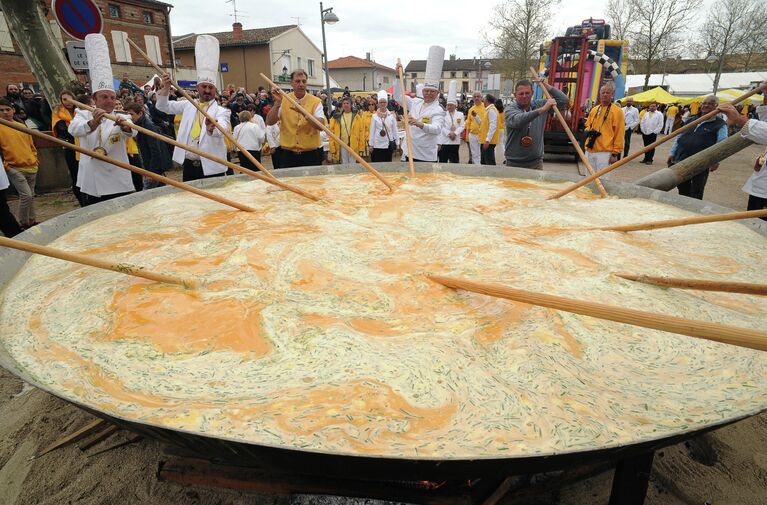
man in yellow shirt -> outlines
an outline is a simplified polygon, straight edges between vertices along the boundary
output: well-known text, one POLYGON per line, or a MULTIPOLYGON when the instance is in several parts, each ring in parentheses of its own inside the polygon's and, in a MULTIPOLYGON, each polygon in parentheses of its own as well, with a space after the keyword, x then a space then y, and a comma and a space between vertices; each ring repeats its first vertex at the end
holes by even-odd
POLYGON ((623 150, 625 125, 623 111, 619 106, 613 103, 614 87, 611 83, 606 83, 599 90, 599 104, 591 109, 586 124, 586 139, 585 143, 587 158, 595 171, 602 169, 617 161, 623 150))
MULTIPOLYGON (((266 125, 273 125, 280 121, 280 164, 282 168, 305 166, 318 166, 322 164, 322 154, 321 141, 319 131, 322 129, 314 125, 299 109, 292 106, 282 107, 282 91, 273 87, 272 94, 275 103, 266 116, 266 125)), ((320 122, 324 124, 325 120, 323 105, 319 98, 307 92, 307 84, 308 74, 303 69, 296 69, 291 74, 290 82, 293 90, 289 95, 320 122)))
POLYGON ((676 117, 678 115, 679 111, 677 104, 670 104, 666 111, 666 117, 664 130, 662 135, 667 135, 672 132, 676 117))
POLYGON ((483 95, 479 92, 474 92, 473 97, 474 104, 469 110, 466 117, 465 128, 468 132, 468 141, 470 153, 471 163, 477 165, 481 164, 481 143, 479 137, 481 124, 481 120, 485 112, 485 105, 483 101, 483 95))
MULTIPOLYGON (((357 152, 364 150, 364 145, 367 138, 364 136, 363 113, 352 111, 351 98, 347 96, 342 99, 342 105, 341 110, 336 112, 331 119, 330 124, 330 128, 335 134, 339 136, 344 143, 348 145, 357 152)), ((329 138, 331 158, 334 162, 339 161, 343 164, 347 164, 356 163, 356 161, 348 151, 344 149, 336 142, 329 138)))
MULTIPOLYGON (((31 136, 21 132, 5 126, 0 126, 0 153, 4 161, 5 168, 8 178, 15 188, 19 195, 19 220, 21 227, 25 229, 38 224, 36 220, 34 202, 36 177, 38 169, 38 163, 37 152, 31 136)), ((12 102, 4 98, 0 98, 0 117, 13 123, 15 110, 12 102)))

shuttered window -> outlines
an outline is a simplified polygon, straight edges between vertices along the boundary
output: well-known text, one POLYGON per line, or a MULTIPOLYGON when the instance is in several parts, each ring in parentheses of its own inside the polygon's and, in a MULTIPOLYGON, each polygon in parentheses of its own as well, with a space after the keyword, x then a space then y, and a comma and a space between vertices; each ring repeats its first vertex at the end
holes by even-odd
POLYGON ((127 33, 120 31, 114 30, 111 32, 115 55, 115 62, 124 62, 131 63, 132 61, 131 57, 130 46, 127 41, 127 33))
POLYGON ((14 51, 13 43, 9 29, 3 12, 0 11, 0 50, 5 51, 14 51))
POLYGON ((146 50, 148 55, 157 65, 162 65, 162 55, 161 53, 159 37, 150 35, 144 35, 146 50))

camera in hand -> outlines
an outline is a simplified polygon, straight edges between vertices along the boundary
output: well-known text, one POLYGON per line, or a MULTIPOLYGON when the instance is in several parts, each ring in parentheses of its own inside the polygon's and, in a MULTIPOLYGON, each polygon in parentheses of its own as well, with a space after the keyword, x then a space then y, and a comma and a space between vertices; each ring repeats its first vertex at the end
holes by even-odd
POLYGON ((594 130, 586 130, 586 136, 585 147, 589 149, 593 148, 595 144, 596 140, 601 134, 601 132, 594 130))

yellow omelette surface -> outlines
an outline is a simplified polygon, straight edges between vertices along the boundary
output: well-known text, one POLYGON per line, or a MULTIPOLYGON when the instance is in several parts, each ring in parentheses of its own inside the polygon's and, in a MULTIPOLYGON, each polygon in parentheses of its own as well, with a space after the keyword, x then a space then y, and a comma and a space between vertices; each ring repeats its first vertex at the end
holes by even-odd
POLYGON ((24 371, 62 396, 125 419, 254 443, 339 453, 417 458, 470 458, 536 455, 595 449, 654 439, 719 423, 767 408, 767 355, 755 351, 452 290, 430 282, 424 274, 456 275, 535 291, 750 328, 766 327, 767 297, 658 288, 617 278, 614 272, 767 283, 767 239, 734 222, 631 233, 562 230, 570 228, 631 223, 687 216, 687 211, 643 199, 599 199, 585 190, 553 202, 544 199, 564 184, 432 174, 400 180, 393 196, 368 174, 287 179, 330 200, 318 204, 256 181, 233 180, 213 191, 259 209, 254 213, 239 212, 191 194, 174 193, 79 227, 50 244, 59 248, 202 280, 197 291, 33 256, 1 295, 2 344, 24 371))

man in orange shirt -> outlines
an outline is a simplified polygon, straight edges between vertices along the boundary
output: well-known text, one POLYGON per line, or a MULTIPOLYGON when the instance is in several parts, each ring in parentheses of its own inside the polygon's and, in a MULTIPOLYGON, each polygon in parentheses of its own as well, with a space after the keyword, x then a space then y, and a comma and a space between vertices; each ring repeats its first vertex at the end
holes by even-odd
POLYGON ((599 89, 599 104, 591 109, 586 124, 586 152, 587 158, 595 172, 616 162, 624 147, 624 136, 625 124, 623 111, 619 106, 613 103, 614 87, 611 83, 606 83, 599 89))
MULTIPOLYGON (((19 221, 22 227, 26 229, 37 224, 34 204, 36 176, 38 169, 38 161, 37 152, 31 136, 14 129, 4 126, 0 126, 0 153, 3 159, 8 178, 19 194, 19 221)), ((12 102, 0 97, 0 117, 11 122, 15 121, 14 116, 15 110, 12 102)))

